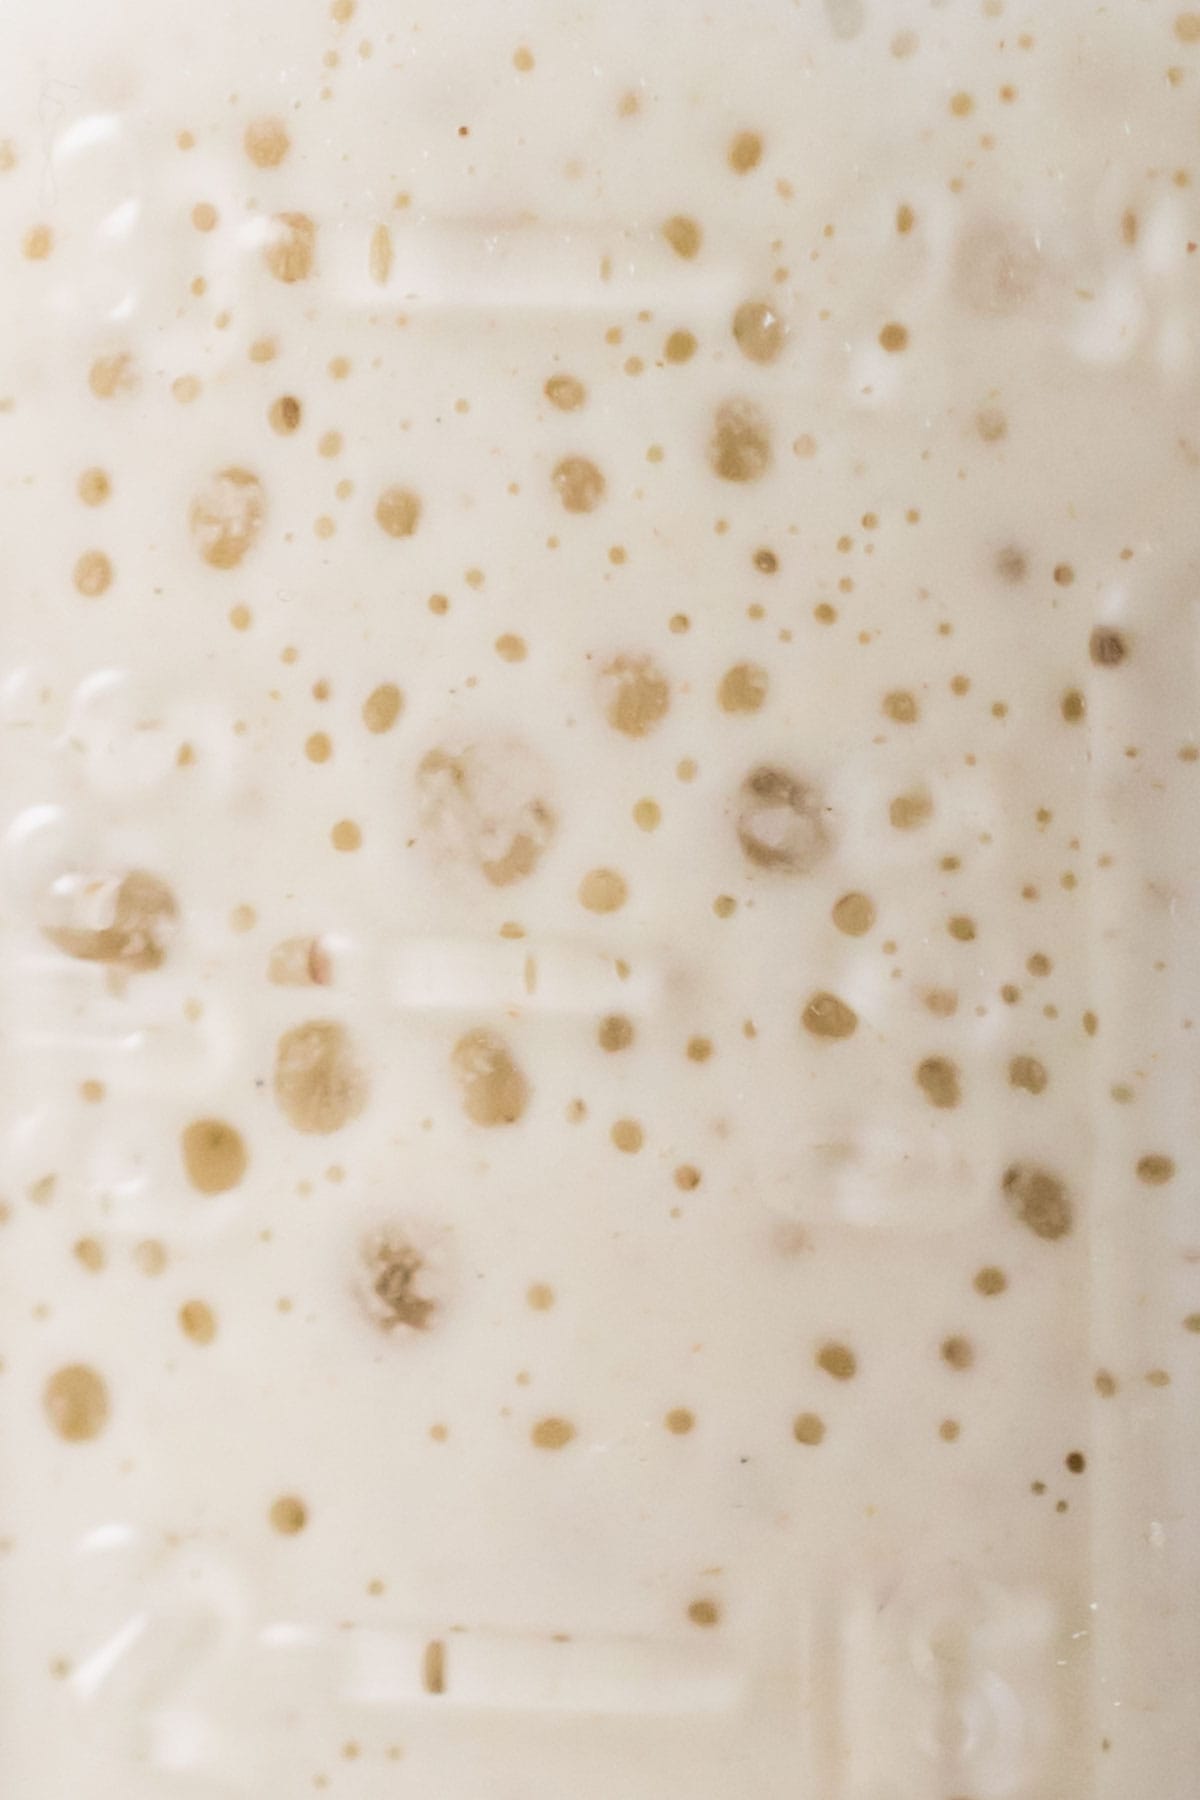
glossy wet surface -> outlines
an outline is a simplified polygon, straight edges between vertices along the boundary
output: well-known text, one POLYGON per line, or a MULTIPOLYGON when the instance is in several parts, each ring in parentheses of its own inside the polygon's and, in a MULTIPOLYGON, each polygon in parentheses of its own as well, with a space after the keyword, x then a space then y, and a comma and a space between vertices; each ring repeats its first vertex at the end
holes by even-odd
POLYGON ((257 0, 230 14, 128 0, 116 22, 57 1, 0 22, 0 519, 5 543, 3 989, 0 1747, 19 1800, 227 1800, 315 1791, 354 1797, 895 1800, 1190 1800, 1194 1780, 1200 1235, 1195 1203, 1197 718, 1195 651, 1199 15, 1168 6, 868 5, 419 7, 257 0))

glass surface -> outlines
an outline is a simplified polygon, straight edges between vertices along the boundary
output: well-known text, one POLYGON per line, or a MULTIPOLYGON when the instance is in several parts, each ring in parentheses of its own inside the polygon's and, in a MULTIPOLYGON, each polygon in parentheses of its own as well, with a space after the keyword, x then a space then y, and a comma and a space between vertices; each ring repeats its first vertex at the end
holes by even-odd
POLYGON ((0 1765, 12 1800, 385 1800, 1195 1800, 1199 1554, 1200 1221, 1196 1210, 1198 358, 1200 11, 1079 0, 341 1, 9 0, 0 12, 0 1001, 0 1765))

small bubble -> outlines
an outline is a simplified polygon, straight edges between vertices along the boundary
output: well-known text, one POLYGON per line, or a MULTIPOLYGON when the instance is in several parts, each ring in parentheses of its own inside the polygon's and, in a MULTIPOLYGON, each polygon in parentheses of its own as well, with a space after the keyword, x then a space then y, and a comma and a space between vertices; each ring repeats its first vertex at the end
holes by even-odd
POLYGON ((568 412, 580 409, 586 403, 587 391, 583 383, 574 377, 566 374, 560 374, 549 377, 544 385, 544 393, 551 403, 561 411, 568 412))
POLYGON ((95 397, 107 399, 113 397, 119 392, 131 392, 138 384, 132 357, 128 352, 118 352, 95 359, 89 371, 89 386, 95 397))
POLYGON ((39 223, 26 232, 22 242, 22 252, 26 259, 33 261, 42 261, 50 257, 54 247, 54 235, 52 229, 47 225, 39 223))
POLYGON ((105 502, 111 494, 111 482, 107 473, 97 466, 84 471, 79 478, 77 490, 80 498, 85 505, 96 506, 105 502))
POLYGON ((917 1084, 933 1106, 940 1109, 952 1109, 961 1102, 961 1091, 958 1068, 951 1060, 940 1057, 925 1058, 916 1068, 915 1077, 917 1084))
POLYGON ((211 1196, 226 1192, 239 1185, 245 1174, 249 1159, 240 1133, 225 1121, 205 1117, 187 1126, 181 1136, 181 1149, 185 1171, 190 1184, 200 1193, 211 1196))
POLYGON ((802 1022, 805 1029, 814 1036, 827 1039, 842 1040, 849 1038, 857 1030, 858 1016, 851 1007, 834 994, 827 992, 817 992, 807 1001, 802 1014, 802 1022))
POLYGON ((670 685, 664 673, 649 657, 618 656, 603 671, 602 685, 606 698, 605 712, 609 723, 615 730, 629 737, 642 738, 654 730, 666 715, 670 705, 670 685))
POLYGON ((1038 1096, 1045 1090, 1048 1082, 1048 1076, 1045 1066, 1038 1059, 1028 1055, 1018 1055, 1009 1062, 1009 1081, 1012 1086, 1038 1096))
POLYGON ((243 144, 246 155, 255 166, 263 169, 276 167, 283 161, 290 147, 290 140, 284 123, 276 117, 265 117, 250 122, 245 128, 243 144))
POLYGON ((411 490, 400 486, 391 486, 381 493, 375 506, 375 518, 382 530, 393 539, 408 538, 416 533, 421 517, 422 504, 419 496, 411 490))
POLYGON ((761 137, 753 131, 743 130, 736 134, 729 145, 727 156, 730 167, 738 174, 746 174, 758 166, 763 154, 763 145, 761 137))
POLYGON ((933 812, 933 802, 928 793, 920 790, 894 797, 889 804, 889 820, 894 828, 904 830, 917 829, 928 821, 933 812))
POLYGON ((523 1116, 530 1098, 529 1084, 503 1037, 487 1028, 476 1028, 459 1037, 451 1055, 451 1067, 461 1089, 464 1111, 474 1123, 488 1128, 512 1125, 523 1116))
POLYGON ((105 593, 111 584, 113 577, 113 569, 109 557, 101 550, 92 550, 83 554, 76 562, 73 573, 74 585, 80 594, 88 598, 96 598, 105 593))
POLYGON ((771 461, 770 433, 765 414, 750 400, 739 399, 726 402, 717 410, 709 446, 709 463, 720 479, 740 484, 756 481, 767 471, 771 461))
POLYGON ((784 348, 786 333, 782 320, 769 303, 759 300, 748 300, 739 305, 733 316, 732 333, 741 353, 754 363, 769 364, 777 360, 784 348))
POLYGON ((1068 1234, 1072 1228, 1073 1211, 1064 1183, 1048 1171, 1033 1164, 1015 1163, 1006 1170, 1002 1179, 1002 1189, 1017 1216, 1038 1238, 1056 1240, 1068 1234))
POLYGON ((400 689, 392 683, 384 683, 373 689, 363 704, 362 717, 368 731, 378 736, 392 729, 399 716, 403 705, 403 697, 400 689))
POLYGON ((106 1383, 96 1370, 86 1365, 74 1364, 59 1368, 47 1381, 43 1394, 43 1404, 51 1425, 60 1437, 71 1444, 88 1441, 100 1435, 108 1422, 110 1407, 106 1383))
POLYGON ((395 1231, 387 1230, 368 1235, 360 1247, 360 1273, 359 1296, 372 1323, 386 1334, 400 1328, 415 1332, 427 1331, 440 1313, 442 1296, 435 1278, 433 1295, 427 1290, 430 1273, 426 1259, 408 1238, 395 1231))
POLYGON ((296 1535, 303 1530, 308 1520, 308 1509, 301 1499, 291 1495, 280 1497, 273 1502, 269 1511, 269 1521, 273 1529, 281 1535, 290 1536, 296 1535))
POLYGON ((597 1041, 602 1049, 610 1053, 616 1053, 629 1047, 634 1041, 634 1027, 631 1020, 622 1015, 614 1014, 601 1019, 597 1032, 597 1041))
POLYGON ((894 690, 883 696, 882 711, 895 723, 910 724, 917 722, 919 718, 919 706, 917 700, 911 693, 904 690, 894 690))
POLYGON ((995 558, 995 569, 1002 579, 1011 584, 1015 585, 1025 580, 1028 572, 1028 563, 1025 554, 1014 546, 1009 545, 1000 550, 995 558))
POLYGON ((386 223, 380 222, 375 226, 370 240, 368 252, 368 268, 372 279, 378 286, 387 286, 393 266, 394 254, 392 235, 386 223))
POLYGON ((841 896, 834 904, 831 915, 836 928, 847 936, 860 937, 869 932, 875 921, 876 915, 874 904, 867 895, 857 892, 850 892, 841 896))
POLYGON ((811 1412, 805 1412, 796 1416, 793 1422, 793 1436, 798 1443, 808 1446, 817 1446, 822 1442, 826 1434, 826 1427, 819 1415, 811 1412))
POLYGON ((689 330, 678 329, 670 333, 664 344, 664 357, 667 362, 678 365, 688 362, 697 350, 697 340, 689 330))
POLYGON ((366 1077, 359 1065, 346 1027, 332 1019, 316 1019, 294 1026, 281 1035, 276 1046, 273 1083, 276 1100, 291 1125, 302 1133, 324 1135, 341 1129, 360 1115, 367 1101, 366 1077))
POLYGON ((302 417, 302 405, 299 399, 290 394, 278 397, 271 405, 268 411, 268 421, 274 431, 280 435, 289 435, 299 428, 302 417))
POLYGON ((216 1319, 211 1306, 200 1300, 190 1300, 179 1309, 179 1325, 184 1334, 197 1344, 205 1346, 213 1342, 217 1333, 216 1319))
POLYGON ((151 1278, 156 1277, 164 1272, 168 1263, 167 1251, 162 1243, 153 1239, 146 1239, 139 1242, 134 1248, 133 1259, 140 1273, 151 1278))
POLYGON ((753 866, 790 875, 807 874, 821 859, 830 846, 819 796, 803 779, 784 768, 760 764, 744 778, 739 791, 736 814, 737 835, 742 852, 753 866))
POLYGON ((535 1447, 546 1450, 560 1450, 566 1447, 577 1435, 575 1426, 569 1421, 560 1417, 551 1416, 539 1420, 531 1429, 531 1440, 535 1447))
POLYGON ((98 1273, 105 1267, 107 1259, 103 1245, 96 1238, 86 1237, 78 1240, 73 1247, 73 1253, 82 1266, 91 1273, 98 1273))
POLYGON ((698 255, 702 242, 702 232, 698 223, 693 219, 684 215, 674 215, 665 221, 662 227, 662 235, 675 253, 684 260, 692 260, 698 255))
POLYGON ((316 224, 306 215, 295 211, 277 214, 273 221, 273 235, 264 252, 264 258, 269 272, 280 282, 290 285, 308 278, 314 270, 316 243, 316 224))
POLYGON ((597 868, 585 875, 578 890, 580 903, 589 911, 601 914, 611 913, 620 909, 628 900, 628 885, 618 871, 607 868, 597 868))
POLYGON ((210 567, 226 571, 238 566, 255 543, 263 523, 266 509, 262 483, 254 473, 240 466, 228 466, 215 474, 193 500, 189 514, 191 533, 201 556, 210 567))
POLYGON ((585 514, 594 511, 602 502, 606 489, 606 481, 598 467, 588 459, 580 456, 569 456, 560 460, 552 472, 552 482, 558 493, 564 510, 573 514, 585 514))
POLYGON ((1112 627, 1097 627, 1091 634, 1089 642, 1089 653, 1093 663, 1102 667, 1116 667, 1124 661, 1128 653, 1128 646, 1122 634, 1112 627))
POLYGON ((434 1695, 440 1695, 446 1691, 447 1681, 447 1661, 445 1644, 439 1640, 432 1640, 425 1645, 422 1660, 422 1686, 425 1692, 434 1695))
POLYGON ((818 1367, 839 1381, 848 1381, 856 1375, 858 1366, 855 1354, 847 1345, 834 1341, 828 1341, 819 1347, 815 1359, 818 1367))
POLYGON ((769 678, 765 669, 754 663, 740 663, 728 669, 722 678, 717 691, 718 702, 722 710, 731 714, 750 714, 758 712, 762 708, 767 696, 769 678))

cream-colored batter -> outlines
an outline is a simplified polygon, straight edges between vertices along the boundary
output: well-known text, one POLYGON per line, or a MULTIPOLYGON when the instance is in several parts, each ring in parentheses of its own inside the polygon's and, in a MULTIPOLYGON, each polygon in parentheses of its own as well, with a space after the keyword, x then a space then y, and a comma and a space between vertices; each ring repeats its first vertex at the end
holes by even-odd
POLYGON ((1200 1608, 1200 1254, 1195 1135, 1200 747, 1195 630, 1200 474, 1200 11, 1118 0, 605 0, 241 0, 9 1, 0 18, 0 539, 3 559, 0 1142, 0 1762, 12 1800, 385 1800, 1194 1800, 1200 1608))

